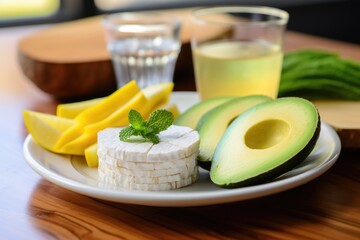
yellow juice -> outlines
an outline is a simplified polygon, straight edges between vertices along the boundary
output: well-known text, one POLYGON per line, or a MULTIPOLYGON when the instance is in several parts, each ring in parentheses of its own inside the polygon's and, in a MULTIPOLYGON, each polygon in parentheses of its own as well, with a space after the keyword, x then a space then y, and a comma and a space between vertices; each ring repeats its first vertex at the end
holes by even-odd
POLYGON ((272 45, 264 42, 244 42, 239 41, 235 42, 214 42, 201 45, 197 47, 193 53, 196 79, 196 85, 202 99, 226 95, 241 96, 256 94, 266 95, 273 98, 277 97, 280 78, 283 54, 279 46, 272 45))

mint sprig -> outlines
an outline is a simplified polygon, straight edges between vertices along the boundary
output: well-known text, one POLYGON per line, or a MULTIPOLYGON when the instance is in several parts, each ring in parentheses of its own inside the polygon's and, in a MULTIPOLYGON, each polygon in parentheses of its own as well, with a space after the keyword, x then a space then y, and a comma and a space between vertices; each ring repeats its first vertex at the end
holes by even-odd
POLYGON ((162 109, 157 110, 151 113, 147 122, 144 119, 138 111, 132 109, 129 113, 128 118, 130 125, 120 131, 119 136, 121 141, 130 141, 131 136, 142 136, 146 140, 154 143, 155 144, 159 143, 160 141, 159 137, 156 135, 170 127, 174 120, 174 117, 172 113, 166 110, 162 109))

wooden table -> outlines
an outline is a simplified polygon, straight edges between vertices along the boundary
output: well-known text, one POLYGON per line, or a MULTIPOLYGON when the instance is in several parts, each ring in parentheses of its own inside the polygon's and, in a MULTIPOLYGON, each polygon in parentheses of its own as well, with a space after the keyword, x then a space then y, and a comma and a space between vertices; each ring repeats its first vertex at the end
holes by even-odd
MULTIPOLYGON (((0 30, 0 155, 1 162, 0 173, 0 239, 7 239, 360 239, 360 167, 359 150, 343 150, 337 163, 326 173, 307 184, 285 192, 257 199, 221 205, 201 207, 173 208, 150 207, 113 203, 90 198, 64 189, 43 179, 30 168, 25 161, 22 150, 23 142, 27 134, 22 119, 22 110, 27 109, 53 113, 57 102, 35 88, 21 73, 16 58, 16 47, 19 39, 46 26, 7 28, 0 30)), ((286 49, 290 50, 307 47, 331 49, 347 57, 360 60, 360 47, 296 33, 288 33, 286 37, 286 49)))

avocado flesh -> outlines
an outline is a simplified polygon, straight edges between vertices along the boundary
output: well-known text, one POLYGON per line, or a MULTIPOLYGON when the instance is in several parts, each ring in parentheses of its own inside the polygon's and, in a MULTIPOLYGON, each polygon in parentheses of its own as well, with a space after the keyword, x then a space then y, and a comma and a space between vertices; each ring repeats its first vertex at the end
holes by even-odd
POLYGON ((224 96, 222 97, 217 97, 204 100, 192 106, 178 117, 174 120, 174 125, 185 126, 195 129, 199 120, 205 113, 221 104, 236 98, 237 97, 229 96, 224 96))
POLYGON ((234 119, 239 115, 248 109, 258 104, 272 100, 269 97, 260 95, 252 95, 254 96, 239 97, 218 106, 209 111, 201 117, 196 127, 196 129, 199 133, 201 141, 200 142, 198 161, 199 166, 205 169, 210 170, 212 158, 216 147, 219 141, 227 128, 234 119))
POLYGON ((320 117, 314 105, 305 99, 288 97, 290 98, 282 98, 269 102, 258 105, 245 112, 232 122, 224 134, 215 151, 210 172, 210 177, 213 182, 218 185, 227 188, 231 188, 258 184, 273 179, 290 170, 304 160, 314 148, 320 133, 320 128, 321 124, 320 117))

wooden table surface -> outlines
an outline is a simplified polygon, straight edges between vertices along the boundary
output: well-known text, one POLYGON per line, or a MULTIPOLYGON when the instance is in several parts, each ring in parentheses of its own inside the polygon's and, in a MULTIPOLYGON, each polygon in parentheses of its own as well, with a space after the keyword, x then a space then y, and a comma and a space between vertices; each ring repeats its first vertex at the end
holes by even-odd
MULTIPOLYGON (((337 239, 360 239, 360 167, 359 150, 343 150, 336 164, 327 172, 318 178, 304 185, 288 191, 262 198, 220 205, 199 207, 173 208, 151 207, 114 203, 95 199, 78 194, 62 188, 43 179, 28 166, 23 155, 22 146, 27 133, 23 125, 22 112, 25 109, 54 113, 57 102, 35 88, 21 73, 16 58, 16 47, 19 39, 47 26, 30 26, 0 29, 0 158, 1 162, 0 173, 0 239, 7 239, 337 239)), ((310 47, 330 49, 350 58, 360 60, 360 46, 348 44, 295 33, 286 33, 286 50, 310 47)))

